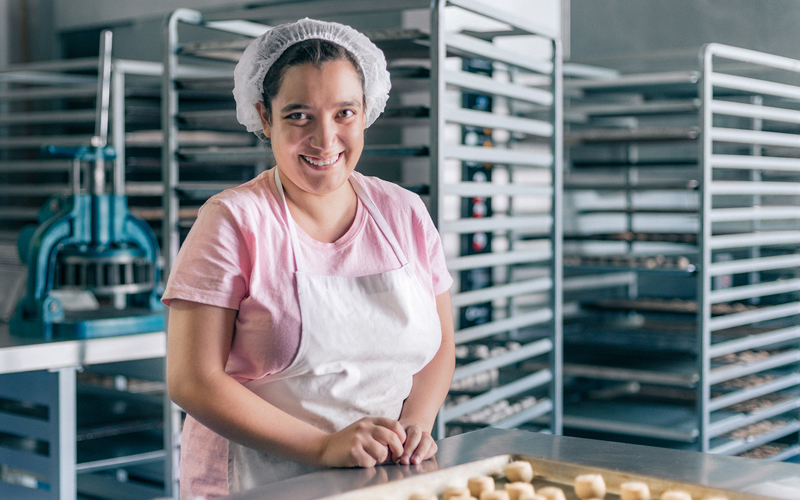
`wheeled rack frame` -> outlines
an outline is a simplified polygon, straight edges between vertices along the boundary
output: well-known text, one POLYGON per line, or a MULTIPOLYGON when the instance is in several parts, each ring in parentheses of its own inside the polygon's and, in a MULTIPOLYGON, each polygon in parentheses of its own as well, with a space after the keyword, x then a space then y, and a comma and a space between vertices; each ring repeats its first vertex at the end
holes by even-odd
MULTIPOLYGON (((557 34, 520 21, 511 14, 472 0, 427 1, 403 0, 388 5, 371 2, 296 2, 257 6, 233 11, 200 13, 181 9, 170 15, 164 34, 163 127, 165 134, 162 165, 165 184, 164 205, 167 223, 162 241, 168 270, 180 243, 180 207, 181 181, 178 174, 182 162, 250 162, 256 175, 272 161, 265 149, 254 142, 227 147, 179 146, 179 136, 191 121, 195 130, 227 131, 234 111, 215 108, 216 119, 197 124, 203 110, 180 108, 179 103, 188 79, 216 78, 222 88, 233 80, 190 60, 235 62, 245 45, 242 40, 188 41, 179 36, 179 25, 191 25, 244 36, 277 23, 306 16, 344 21, 366 32, 388 56, 394 94, 384 115, 371 127, 360 168, 400 183, 423 196, 444 239, 449 270, 458 278, 452 294, 455 315, 476 304, 492 311, 483 321, 457 325, 456 341, 464 353, 455 372, 453 396, 440 413, 435 433, 438 437, 482 426, 514 427, 523 426, 555 433, 561 432, 561 240, 562 78, 560 44, 557 34), (414 11, 426 19, 424 29, 403 27, 397 14, 397 28, 377 29, 358 24, 358 16, 391 15, 414 11), (445 22, 455 11, 508 27, 499 31, 445 30, 445 22), (467 97, 494 100, 494 107, 483 110, 454 108, 450 103, 467 97), (488 252, 459 251, 459 246, 477 234, 494 241, 488 252), (511 408, 502 419, 466 419, 500 402, 511 408), (492 276, 489 282, 469 290, 461 281, 473 269, 492 276), (522 53, 507 49, 502 42, 508 36, 522 36, 529 50, 522 53), (481 182, 462 175, 466 164, 495 173, 481 182), (375 162, 401 162, 401 171, 372 169, 375 162), (454 144, 449 131, 463 138, 474 132, 482 141, 454 144), (488 212, 462 211, 461 207, 490 206, 488 212), (476 60, 486 71, 476 72, 465 69, 476 60)), ((210 105, 203 119, 213 118, 210 105)))
POLYGON ((606 80, 574 80, 565 85, 572 104, 567 108, 569 168, 565 183, 571 201, 571 227, 565 236, 567 282, 592 276, 609 291, 599 301, 597 291, 587 297, 587 287, 570 290, 573 313, 567 327, 565 375, 571 380, 564 425, 575 431, 727 454, 750 453, 761 445, 774 445, 773 461, 800 455, 798 432, 800 337, 800 130, 800 61, 718 44, 708 44, 701 52, 699 71, 621 76, 606 80), (587 356, 587 345, 603 351, 587 356))

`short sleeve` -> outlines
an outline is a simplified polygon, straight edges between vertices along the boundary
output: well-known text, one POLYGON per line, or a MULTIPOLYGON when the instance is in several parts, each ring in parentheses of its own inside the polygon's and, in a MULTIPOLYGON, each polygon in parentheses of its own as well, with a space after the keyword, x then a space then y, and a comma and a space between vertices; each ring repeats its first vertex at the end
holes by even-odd
POLYGON ((202 207, 194 224, 181 248, 171 271, 162 300, 168 307, 172 299, 180 299, 220 307, 238 310, 242 299, 248 294, 251 269, 251 260, 247 242, 247 236, 230 208, 222 203, 210 201, 202 207))
POLYGON ((453 283, 453 279, 447 268, 440 235, 435 226, 426 209, 424 212, 425 216, 421 218, 421 222, 426 246, 428 259, 432 277, 432 282, 434 293, 437 296, 449 290, 453 283))

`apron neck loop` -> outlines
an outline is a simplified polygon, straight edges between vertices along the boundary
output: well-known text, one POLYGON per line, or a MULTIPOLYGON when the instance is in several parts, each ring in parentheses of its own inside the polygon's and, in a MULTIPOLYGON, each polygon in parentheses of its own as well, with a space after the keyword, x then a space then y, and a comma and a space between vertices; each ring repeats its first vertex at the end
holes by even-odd
MULTIPOLYGON (((365 191, 359 180, 352 174, 349 180, 357 195, 375 221, 382 233, 389 243, 400 262, 401 266, 405 266, 408 261, 398 242, 386 221, 372 200, 365 191)), ((274 180, 280 197, 283 204, 284 212, 290 234, 295 266, 295 271, 300 271, 303 266, 300 248, 299 240, 296 229, 296 224, 293 219, 289 210, 283 186, 276 166, 274 170, 274 180)))
POLYGON ((302 257, 300 253, 300 247, 299 240, 296 229, 296 225, 290 213, 284 190, 278 171, 277 165, 274 170, 274 179, 278 193, 283 204, 284 212, 289 230, 292 248, 293 258, 295 266, 295 271, 301 271, 302 263, 302 257))
POLYGON ((357 195, 367 209, 386 238, 400 262, 401 266, 405 266, 408 262, 406 257, 388 224, 372 200, 365 191, 362 185, 355 175, 351 175, 350 181, 357 195))

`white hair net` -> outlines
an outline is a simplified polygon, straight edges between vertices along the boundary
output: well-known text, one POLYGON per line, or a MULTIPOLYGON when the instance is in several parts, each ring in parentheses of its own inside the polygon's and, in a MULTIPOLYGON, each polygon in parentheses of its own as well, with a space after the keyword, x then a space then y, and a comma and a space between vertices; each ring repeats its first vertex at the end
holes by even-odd
POLYGON ((348 26, 332 22, 325 22, 306 18, 295 22, 276 26, 254 40, 245 50, 234 71, 234 88, 233 93, 236 101, 238 121, 261 139, 265 141, 261 121, 254 104, 263 100, 263 83, 266 73, 285 50, 293 44, 310 39, 322 39, 338 44, 353 54, 360 66, 364 76, 365 112, 365 127, 369 127, 383 111, 388 98, 391 85, 383 52, 364 35, 348 26))

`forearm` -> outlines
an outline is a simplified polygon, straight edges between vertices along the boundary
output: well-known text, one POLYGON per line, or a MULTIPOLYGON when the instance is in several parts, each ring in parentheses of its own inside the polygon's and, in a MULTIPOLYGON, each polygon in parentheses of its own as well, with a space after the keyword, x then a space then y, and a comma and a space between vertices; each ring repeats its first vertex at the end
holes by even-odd
POLYGON ((167 383, 170 396, 178 405, 200 422, 222 436, 250 447, 314 465, 319 465, 320 453, 328 434, 280 410, 262 399, 224 372, 230 348, 236 311, 174 300, 170 309, 167 363, 167 383))
POLYGON ((170 391, 170 395, 177 404, 201 423, 215 432, 228 439, 255 449, 319 467, 323 465, 321 461, 322 450, 328 434, 280 410, 251 392, 224 372, 215 374, 207 374, 202 377, 185 377, 180 390, 170 391))
POLYGON ((449 291, 437 296, 437 309, 442 327, 442 342, 436 355, 423 369, 414 376, 412 389, 404 404, 400 418, 401 423, 406 422, 418 424, 429 432, 433 429, 435 419, 449 389, 451 383, 455 365, 453 323, 449 291))

